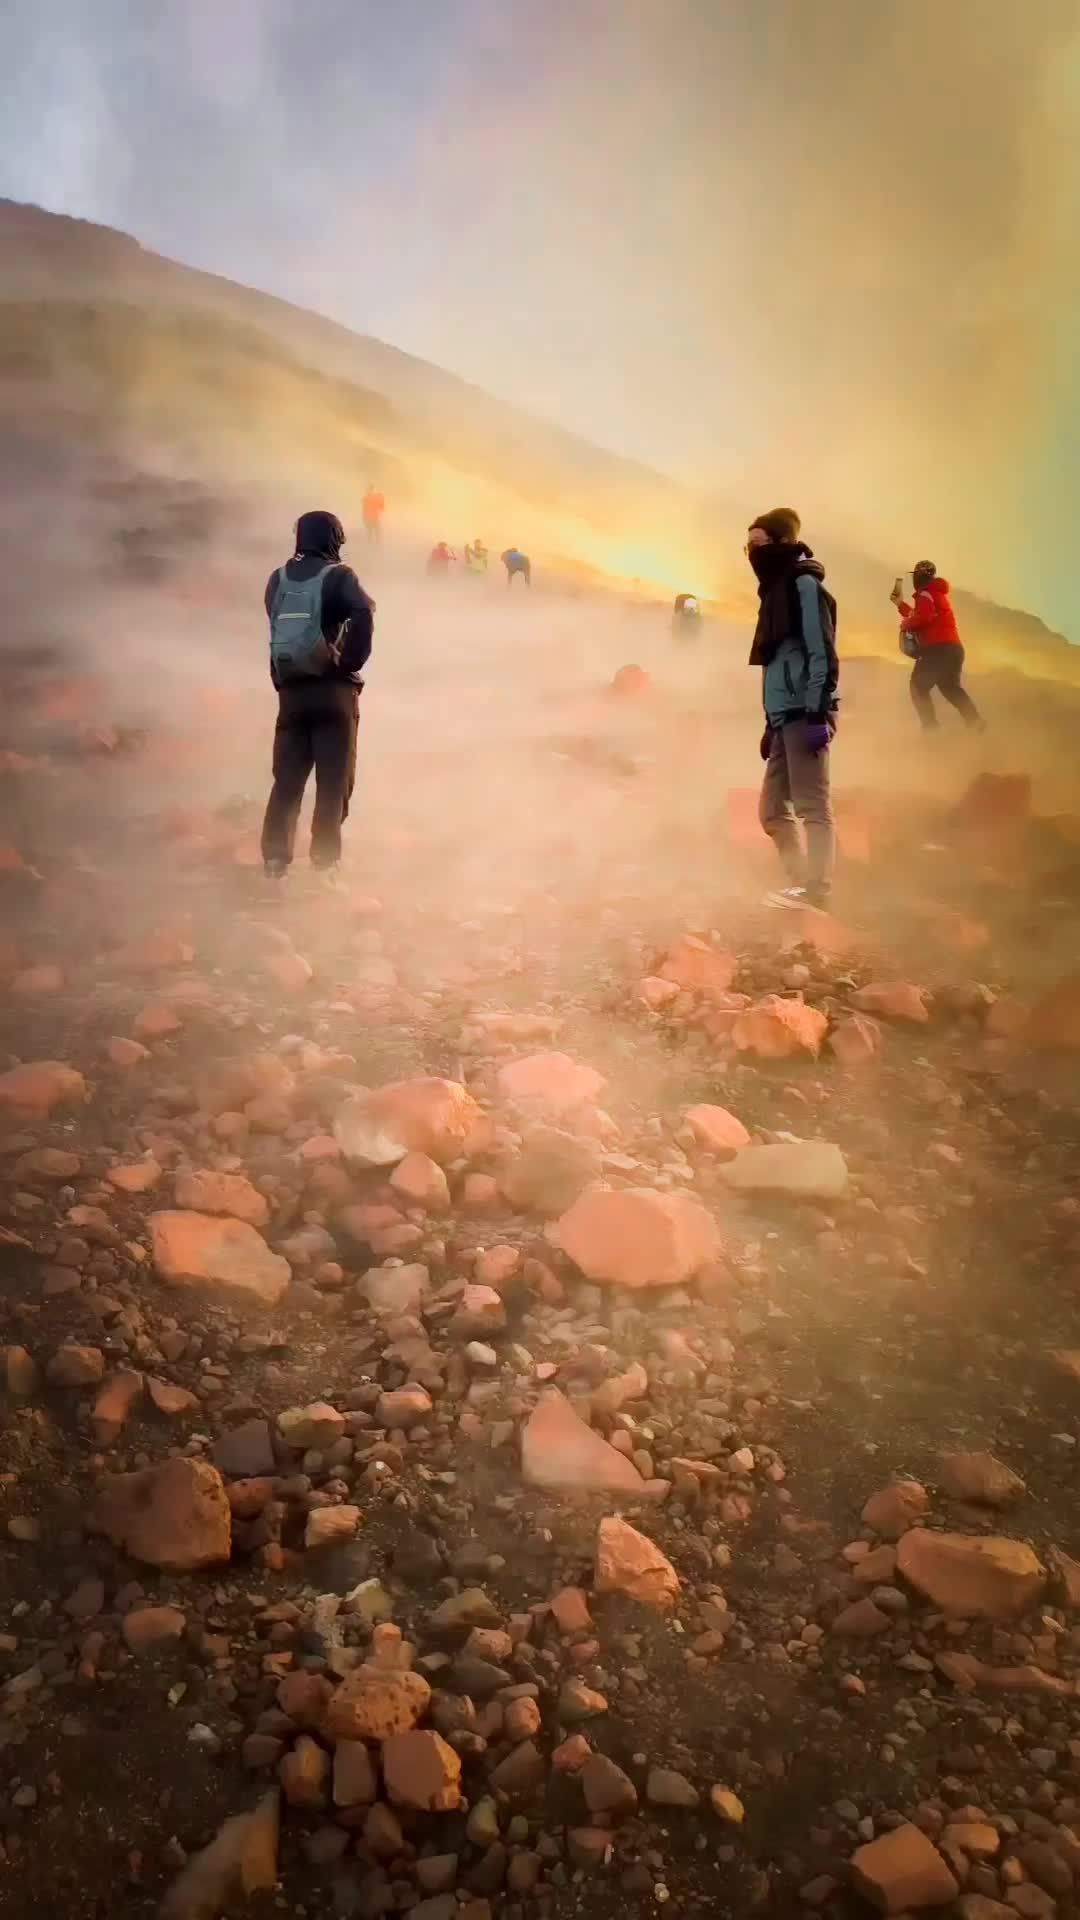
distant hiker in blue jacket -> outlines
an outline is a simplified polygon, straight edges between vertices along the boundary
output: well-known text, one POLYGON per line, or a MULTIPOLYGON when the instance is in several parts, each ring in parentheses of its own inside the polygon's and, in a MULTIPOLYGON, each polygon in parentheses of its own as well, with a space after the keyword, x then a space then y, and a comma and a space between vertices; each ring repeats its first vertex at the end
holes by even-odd
POLYGON ((280 880, 292 862, 296 831, 306 784, 314 766, 316 795, 311 837, 311 865, 333 877, 341 856, 341 828, 347 814, 354 785, 361 672, 372 651, 374 605, 352 570, 339 559, 345 535, 337 516, 323 510, 304 513, 296 523, 294 556, 270 575, 263 598, 270 623, 270 669, 279 704, 273 754, 273 782, 261 838, 266 877, 280 880))
POLYGON ((502 552, 501 559, 506 569, 508 588, 512 585, 515 576, 521 576, 527 586, 531 586, 531 565, 529 557, 514 547, 502 552))
POLYGON ((780 507, 758 517, 749 527, 746 552, 758 582, 760 608, 749 663, 762 668, 765 727, 760 750, 766 763, 760 803, 760 824, 776 846, 789 884, 767 895, 768 903, 780 907, 824 906, 829 896, 835 855, 835 834, 829 780, 829 753, 836 726, 838 663, 836 647, 836 602, 824 587, 824 569, 800 538, 801 522, 794 510, 780 507))

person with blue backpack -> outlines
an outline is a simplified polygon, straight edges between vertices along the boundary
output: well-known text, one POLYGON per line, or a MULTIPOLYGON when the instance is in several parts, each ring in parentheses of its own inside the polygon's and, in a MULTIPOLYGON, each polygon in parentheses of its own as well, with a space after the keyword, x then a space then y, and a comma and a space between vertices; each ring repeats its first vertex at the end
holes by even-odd
POLYGON ((297 825, 307 781, 314 767, 316 794, 311 834, 311 865, 332 877, 341 857, 341 832, 354 786, 361 673, 372 650, 374 603, 339 556, 346 537, 338 516, 322 510, 304 513, 296 523, 294 556, 270 575, 264 595, 270 626, 270 670, 279 703, 273 750, 273 782, 261 835, 266 877, 282 879, 292 862, 297 825))

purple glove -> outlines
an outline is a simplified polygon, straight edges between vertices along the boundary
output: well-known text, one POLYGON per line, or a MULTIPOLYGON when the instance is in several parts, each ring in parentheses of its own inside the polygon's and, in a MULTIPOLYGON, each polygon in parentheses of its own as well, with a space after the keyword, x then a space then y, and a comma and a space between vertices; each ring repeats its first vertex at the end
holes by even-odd
POLYGON ((770 725, 766 725, 760 743, 760 755, 763 762, 768 762, 770 757, 773 735, 773 729, 770 725))
POLYGON ((826 720, 808 720, 806 727, 805 743, 809 752, 816 755, 828 750, 833 736, 833 729, 826 720))

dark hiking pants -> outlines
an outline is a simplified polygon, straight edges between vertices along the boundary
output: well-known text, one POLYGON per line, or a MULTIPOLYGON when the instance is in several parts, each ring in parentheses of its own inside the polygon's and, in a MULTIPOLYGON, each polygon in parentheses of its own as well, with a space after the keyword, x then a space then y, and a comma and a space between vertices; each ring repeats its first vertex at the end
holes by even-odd
POLYGON ((932 695, 935 690, 959 713, 966 725, 973 727, 980 725, 980 714, 960 682, 966 654, 961 644, 945 643, 926 647, 916 659, 909 682, 912 701, 924 730, 932 730, 939 726, 932 695))
POLYGON ((336 865, 341 855, 341 826, 347 815, 355 778, 358 707, 358 689, 340 681, 321 680, 287 685, 279 691, 279 712, 274 735, 273 784, 263 824, 262 852, 265 862, 291 864, 297 827, 306 784, 313 767, 316 775, 316 794, 311 837, 311 861, 317 868, 336 865))
POLYGON ((761 826, 777 848, 789 885, 804 885, 814 903, 823 903, 830 891, 835 852, 835 834, 830 792, 829 752, 812 753, 807 744, 807 721, 799 719, 773 730, 761 791, 759 813, 761 826), (805 854, 799 827, 805 835, 805 854))

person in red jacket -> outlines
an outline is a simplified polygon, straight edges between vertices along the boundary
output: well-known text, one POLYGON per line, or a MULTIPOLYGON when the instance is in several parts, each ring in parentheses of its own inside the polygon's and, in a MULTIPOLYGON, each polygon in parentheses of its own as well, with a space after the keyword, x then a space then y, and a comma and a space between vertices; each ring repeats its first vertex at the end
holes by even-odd
POLYGON ((917 649, 909 685, 911 698, 924 731, 936 730, 938 721, 932 695, 935 690, 958 712, 967 726, 980 730, 984 724, 975 705, 961 683, 965 656, 949 595, 949 582, 938 574, 934 563, 920 560, 913 569, 914 601, 909 603, 901 597, 901 584, 898 579, 891 596, 901 615, 901 634, 913 641, 917 649))

